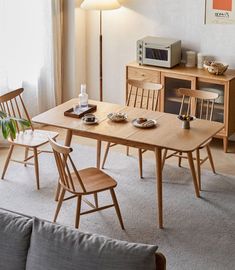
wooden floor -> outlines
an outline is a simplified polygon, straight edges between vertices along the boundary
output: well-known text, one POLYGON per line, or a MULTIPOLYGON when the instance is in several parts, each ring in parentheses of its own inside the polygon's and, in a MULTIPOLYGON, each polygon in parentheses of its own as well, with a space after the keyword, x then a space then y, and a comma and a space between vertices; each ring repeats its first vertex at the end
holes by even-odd
MULTIPOLYGON (((211 145, 212 152, 217 173, 219 173, 235 175, 235 142, 230 140, 229 145, 229 153, 223 153, 223 147, 222 140, 214 139, 211 145)), ((72 142, 73 143, 86 144, 84 145, 96 146, 96 141, 89 139, 74 136, 72 142)), ((6 157, 8 149, 6 148, 0 148, 0 174, 1 174, 6 157)), ((44 129, 56 131, 60 133, 58 140, 64 140, 65 136, 65 131, 61 129, 51 128, 53 127, 48 127, 44 129)), ((125 148, 122 146, 116 146, 111 149, 111 151, 119 151, 125 154, 125 148)), ((23 155, 22 147, 15 150, 15 156, 17 157, 23 155)), ((144 154, 144 158, 155 158, 152 152, 148 151, 144 154)), ((172 158, 168 160, 167 159, 167 163, 177 165, 176 159, 172 158)), ((201 167, 210 170, 209 162, 207 162, 201 167)), ((132 155, 137 155, 136 149, 131 148, 130 153, 132 155)), ((181 164, 184 166, 188 166, 187 161, 185 161, 181 164)), ((138 167, 138 161, 136 165, 138 167)), ((103 147, 105 144, 103 142, 103 147)))

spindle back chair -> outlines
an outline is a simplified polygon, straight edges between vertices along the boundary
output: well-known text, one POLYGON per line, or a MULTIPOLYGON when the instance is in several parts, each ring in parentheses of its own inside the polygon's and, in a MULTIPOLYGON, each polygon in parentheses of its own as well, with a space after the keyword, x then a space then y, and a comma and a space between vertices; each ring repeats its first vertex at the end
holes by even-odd
POLYGON ((77 170, 75 165, 70 155, 73 149, 69 147, 63 146, 55 142, 53 139, 49 138, 50 143, 53 150, 56 163, 59 174, 60 194, 54 218, 55 223, 62 205, 63 201, 68 199, 77 198, 77 207, 76 214, 75 227, 78 228, 79 227, 80 217, 82 215, 87 214, 106 209, 114 206, 121 226, 123 230, 124 227, 117 199, 115 193, 114 189, 117 185, 117 182, 112 178, 100 170, 92 167, 80 170, 77 170), (98 205, 94 206, 92 203, 85 199, 82 199, 93 209, 81 213, 81 206, 82 196, 93 194, 94 195, 105 190, 109 190, 112 196, 113 204, 111 204, 100 207, 98 205), (65 192, 70 192, 72 195, 64 200, 65 192))
POLYGON ((23 88, 19 88, 0 96, 0 109, 8 115, 14 117, 19 118, 23 118, 29 121, 30 125, 29 129, 23 130, 19 123, 20 122, 16 122, 16 129, 17 131, 16 138, 7 138, 10 144, 10 148, 5 162, 3 172, 1 177, 3 180, 8 167, 10 161, 21 163, 25 165, 35 165, 35 170, 37 189, 41 188, 40 187, 39 180, 39 173, 38 154, 45 152, 50 153, 52 151, 40 150, 37 148, 47 143, 48 143, 48 136, 55 138, 58 136, 58 133, 44 130, 35 130, 33 126, 28 112, 22 97, 22 94, 24 90, 23 88), (11 159, 12 154, 13 152, 14 146, 20 146, 25 148, 25 157, 23 161, 11 159), (28 161, 34 157, 34 164, 28 161), (29 151, 33 151, 32 155, 28 157, 29 151))
MULTIPOLYGON (((22 98, 22 94, 24 90, 25 89, 21 88, 16 90, 15 90, 0 96, 0 110, 4 112, 9 116, 15 117, 18 118, 23 118, 29 121, 31 130, 34 130, 27 110, 22 98)), ((16 123, 16 128, 18 133, 20 132, 21 128, 17 122, 16 123)))
POLYGON ((209 91, 195 90, 183 88, 179 88, 181 89, 178 89, 178 93, 182 96, 181 104, 179 114, 181 115, 185 114, 188 115, 192 115, 196 117, 197 118, 212 121, 214 109, 215 101, 219 96, 218 93, 210 92, 209 91))
MULTIPOLYGON (((129 80, 128 79, 127 84, 126 105, 134 107, 153 111, 157 111, 160 110, 160 102, 159 104, 160 97, 160 93, 163 87, 161 84, 154 83, 137 80, 129 80)), ((139 162, 139 173, 141 178, 144 178, 143 177, 142 154, 147 150, 139 149, 138 148, 139 162)), ((107 143, 107 144, 102 164, 103 169, 107 158, 110 147, 112 147, 116 145, 115 143, 107 143)), ((129 147, 127 147, 127 155, 129 155, 129 147)))
POLYGON ((128 86, 128 90, 126 104, 128 106, 150 110, 155 111, 159 110, 160 89, 161 90, 163 85, 154 83, 135 80, 128 80, 127 82, 128 86))
MULTIPOLYGON (((179 113, 179 115, 189 115, 197 117, 195 118, 211 121, 213 120, 213 116, 215 105, 215 100, 219 97, 218 93, 215 93, 211 91, 196 90, 184 88, 178 89, 178 93, 182 98, 179 113)), ((215 173, 215 169, 210 147, 209 145, 211 141, 211 139, 199 147, 196 151, 196 156, 194 159, 197 163, 197 170, 198 186, 201 191, 201 166, 208 158, 213 172, 215 173), (207 152, 207 156, 201 160, 200 154, 200 150, 205 148, 207 152)), ((165 160, 173 156, 178 157, 178 165, 180 168, 181 164, 182 158, 187 159, 187 157, 184 153, 180 152, 174 152, 168 155, 168 151, 165 149, 163 156, 163 165, 164 167, 165 160)))

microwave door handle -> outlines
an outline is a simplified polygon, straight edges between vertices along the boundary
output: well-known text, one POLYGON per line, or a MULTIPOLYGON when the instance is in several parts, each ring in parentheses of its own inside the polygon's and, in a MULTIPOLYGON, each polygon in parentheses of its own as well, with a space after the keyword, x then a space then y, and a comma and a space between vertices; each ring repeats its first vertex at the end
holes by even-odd
POLYGON ((170 49, 170 46, 165 47, 167 46, 156 46, 156 49, 166 49, 166 50, 170 49))

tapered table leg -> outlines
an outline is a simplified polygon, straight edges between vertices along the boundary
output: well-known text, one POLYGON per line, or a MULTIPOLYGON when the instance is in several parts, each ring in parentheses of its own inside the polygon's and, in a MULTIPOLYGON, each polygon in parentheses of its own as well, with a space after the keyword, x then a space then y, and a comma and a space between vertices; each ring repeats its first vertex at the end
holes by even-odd
POLYGON ((188 157, 189 165, 190 167, 193 179, 194 186, 196 195, 198 197, 200 197, 200 193, 199 191, 197 178, 194 164, 193 159, 192 152, 189 152, 187 153, 188 157))
POLYGON ((68 129, 67 128, 65 142, 65 146, 70 146, 72 138, 72 130, 68 129))
POLYGON ((101 155, 101 141, 97 140, 97 164, 96 165, 98 169, 100 169, 101 155))
POLYGON ((162 229, 163 227, 163 210, 162 193, 162 153, 162 149, 158 147, 158 148, 155 149, 156 170, 156 176, 157 192, 158 210, 158 220, 159 228, 162 229))

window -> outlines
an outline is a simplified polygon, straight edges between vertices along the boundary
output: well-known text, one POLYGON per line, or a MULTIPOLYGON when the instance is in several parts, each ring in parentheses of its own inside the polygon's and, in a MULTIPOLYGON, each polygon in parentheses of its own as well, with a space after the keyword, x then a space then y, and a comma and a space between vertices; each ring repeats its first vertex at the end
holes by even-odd
POLYGON ((46 0, 0 0, 0 88, 0 94, 11 89, 15 89, 21 87, 25 88, 24 97, 32 115, 49 108, 55 104, 54 86, 53 55, 52 6, 52 1, 46 0))

